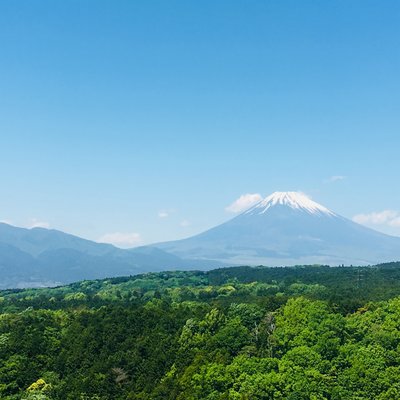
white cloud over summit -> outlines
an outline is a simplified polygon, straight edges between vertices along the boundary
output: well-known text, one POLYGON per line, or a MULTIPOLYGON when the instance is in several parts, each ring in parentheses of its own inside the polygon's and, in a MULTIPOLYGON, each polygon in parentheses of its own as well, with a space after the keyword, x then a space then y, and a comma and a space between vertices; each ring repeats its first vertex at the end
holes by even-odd
POLYGON ((228 212, 235 213, 239 213, 243 211, 244 211, 263 199, 263 198, 260 194, 256 193, 252 194, 248 193, 249 194, 243 194, 230 205, 224 209, 228 212))

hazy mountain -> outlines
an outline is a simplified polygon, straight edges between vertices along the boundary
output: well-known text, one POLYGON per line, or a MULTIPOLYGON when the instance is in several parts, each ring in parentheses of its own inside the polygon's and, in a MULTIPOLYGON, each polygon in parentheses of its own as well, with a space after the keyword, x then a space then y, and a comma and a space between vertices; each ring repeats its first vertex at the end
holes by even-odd
POLYGON ((276 192, 240 215, 225 223, 200 234, 187 239, 126 250, 120 249, 108 244, 97 243, 55 230, 40 228, 26 229, 0 223, 0 288, 57 285, 84 279, 94 279, 170 269, 207 269, 230 265, 258 265, 329 264, 333 265, 346 264, 363 265, 400 260, 400 238, 386 235, 364 227, 338 215, 300 193, 292 192, 276 192))
POLYGON ((83 252, 92 255, 103 255, 119 250, 111 245, 98 243, 83 239, 79 237, 56 230, 41 228, 40 227, 29 229, 17 227, 0 222, 0 242, 14 246, 27 253, 33 256, 37 256, 45 251, 49 251, 68 248, 83 252))
POLYGON ((337 214, 297 192, 276 192, 235 218, 227 222, 195 236, 182 240, 157 244, 156 247, 183 258, 191 257, 202 260, 213 259, 229 264, 272 265, 285 265, 319 263, 335 265, 342 264, 364 265, 396 260, 400 260, 400 238, 386 235, 360 225, 337 214))
POLYGON ((176 256, 155 248, 140 248, 128 250, 120 249, 108 244, 97 243, 55 230, 40 228, 26 229, 0 223, 0 288, 43 286, 52 286, 85 279, 95 279, 115 276, 130 275, 151 271, 159 271, 165 269, 185 269, 210 267, 220 265, 207 261, 197 261, 183 260, 176 256))

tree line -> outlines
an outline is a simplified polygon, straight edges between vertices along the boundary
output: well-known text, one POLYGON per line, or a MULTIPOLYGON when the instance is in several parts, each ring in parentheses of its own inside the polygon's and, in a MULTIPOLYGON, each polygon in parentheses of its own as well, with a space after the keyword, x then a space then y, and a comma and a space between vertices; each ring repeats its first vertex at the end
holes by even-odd
POLYGON ((8 290, 0 292, 0 399, 80 399, 84 400, 132 399, 177 400, 218 399, 361 400, 365 399, 386 400, 400 399, 400 264, 392 263, 378 266, 331 268, 324 266, 302 266, 287 268, 244 267, 220 269, 207 272, 166 272, 94 281, 86 281, 51 289, 8 290))

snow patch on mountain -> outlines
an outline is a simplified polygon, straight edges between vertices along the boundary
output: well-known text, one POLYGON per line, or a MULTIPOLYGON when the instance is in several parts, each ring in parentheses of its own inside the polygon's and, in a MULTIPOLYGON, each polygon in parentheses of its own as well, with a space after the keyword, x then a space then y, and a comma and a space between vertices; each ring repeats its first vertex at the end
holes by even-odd
POLYGON ((335 216, 337 215, 327 208, 315 202, 308 197, 304 194, 300 192, 274 192, 274 193, 262 200, 244 213, 250 215, 264 214, 271 208, 278 205, 287 206, 293 209, 307 212, 307 213, 315 215, 322 215, 335 216))

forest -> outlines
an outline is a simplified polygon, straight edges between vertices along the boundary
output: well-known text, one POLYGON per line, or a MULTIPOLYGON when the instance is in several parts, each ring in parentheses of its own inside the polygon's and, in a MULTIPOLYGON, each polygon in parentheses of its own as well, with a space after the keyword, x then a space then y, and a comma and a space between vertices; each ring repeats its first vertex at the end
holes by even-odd
POLYGON ((114 400, 139 399, 162 400, 233 399, 344 400, 400 400, 400 263, 389 263, 375 266, 359 267, 300 266, 283 268, 251 267, 224 268, 210 271, 179 271, 151 273, 136 276, 81 282, 54 288, 0 291, 0 399, 114 400))

